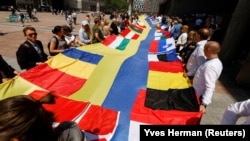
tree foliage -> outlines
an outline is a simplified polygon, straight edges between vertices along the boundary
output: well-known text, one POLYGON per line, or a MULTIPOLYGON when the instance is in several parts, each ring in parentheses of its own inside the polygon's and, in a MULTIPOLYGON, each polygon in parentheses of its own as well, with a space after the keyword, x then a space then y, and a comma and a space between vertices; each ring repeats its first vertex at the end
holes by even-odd
POLYGON ((104 2, 105 6, 104 7, 104 11, 109 12, 116 11, 127 10, 128 8, 128 4, 126 0, 105 0, 104 2))

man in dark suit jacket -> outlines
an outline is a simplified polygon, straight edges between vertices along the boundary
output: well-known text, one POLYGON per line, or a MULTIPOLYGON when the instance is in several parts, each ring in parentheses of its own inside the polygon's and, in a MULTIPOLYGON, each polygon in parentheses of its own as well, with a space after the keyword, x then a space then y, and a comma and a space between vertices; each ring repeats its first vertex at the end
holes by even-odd
POLYGON ((19 46, 19 47, 16 53, 17 61, 19 65, 22 70, 27 70, 46 61, 48 59, 48 55, 44 52, 43 46, 41 42, 42 41, 37 40, 37 33, 34 27, 25 27, 23 30, 24 36, 25 36, 27 40, 19 46))

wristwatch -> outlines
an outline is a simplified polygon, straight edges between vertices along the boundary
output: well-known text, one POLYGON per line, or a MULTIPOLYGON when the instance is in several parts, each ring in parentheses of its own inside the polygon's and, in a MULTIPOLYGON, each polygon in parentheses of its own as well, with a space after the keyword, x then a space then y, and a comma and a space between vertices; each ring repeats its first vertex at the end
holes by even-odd
POLYGON ((207 105, 203 103, 200 105, 203 105, 206 109, 207 105))

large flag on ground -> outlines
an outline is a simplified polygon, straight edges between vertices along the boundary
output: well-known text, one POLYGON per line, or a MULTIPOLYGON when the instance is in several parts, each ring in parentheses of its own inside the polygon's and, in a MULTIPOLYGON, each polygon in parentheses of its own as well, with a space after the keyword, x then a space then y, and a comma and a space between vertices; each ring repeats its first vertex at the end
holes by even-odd
MULTIPOLYGON (((181 78, 179 83, 173 81, 174 76, 171 72, 165 73, 156 73, 160 70, 156 69, 149 70, 150 63, 148 62, 149 44, 154 39, 155 27, 150 21, 150 19, 145 19, 145 23, 148 28, 144 28, 137 40, 130 40, 122 50, 114 49, 110 49, 111 47, 116 48, 117 41, 113 43, 116 37, 108 44, 98 43, 84 46, 74 49, 66 50, 65 52, 55 56, 37 68, 41 68, 41 73, 31 70, 33 69, 39 71, 36 67, 29 70, 11 80, 4 83, 0 84, 0 99, 21 94, 30 94, 36 90, 47 91, 53 90, 57 94, 62 96, 63 101, 68 99, 79 102, 88 102, 88 104, 77 104, 76 109, 71 109, 77 111, 65 116, 60 114, 58 119, 72 118, 77 115, 76 120, 81 128, 85 131, 90 130, 91 132, 87 135, 90 139, 100 141, 128 141, 133 140, 129 134, 134 122, 152 123, 148 121, 157 121, 155 117, 161 117, 165 116, 169 118, 156 123, 167 123, 171 121, 176 124, 192 124, 197 121, 197 113, 193 114, 189 113, 182 117, 176 111, 165 113, 153 111, 149 108, 140 106, 137 101, 143 101, 143 106, 145 101, 146 93, 147 88, 151 88, 163 90, 170 88, 187 88, 182 84, 184 80, 181 77, 181 72, 178 72, 176 78, 181 78), (93 128, 90 126, 83 126, 92 123, 99 123, 103 118, 103 128, 98 124, 93 128), (87 112, 78 116, 78 110, 82 108, 87 109, 83 111, 95 110, 93 112, 87 112), (146 120, 145 115, 146 111, 150 111, 154 116, 149 115, 146 120), (113 126, 116 118, 118 126, 113 126), (96 118, 92 118, 91 114, 95 114, 96 118), (162 82, 167 84, 152 84, 157 83, 162 82), (149 76, 156 76, 156 77, 148 79, 149 76), (97 135, 96 132, 99 128, 101 129, 97 135), (107 125, 106 120, 112 123, 107 125), (160 79, 161 75, 166 80, 160 79), (176 114, 178 118, 173 118, 176 114), (107 115, 112 116, 108 119, 107 115), (139 113, 136 109, 141 110, 139 113), (53 78, 56 76, 58 79, 53 78), (74 81, 77 83, 75 86, 74 81)), ((133 132, 136 140, 139 135, 139 132, 133 132)), ((119 35, 120 41, 125 38, 119 35)))
POLYGON ((191 82, 190 84, 189 79, 183 76, 184 69, 182 63, 180 62, 149 62, 149 71, 147 87, 147 96, 145 102, 145 106, 154 109, 161 109, 166 110, 170 109, 188 111, 196 111, 196 113, 199 109, 199 100, 197 96, 193 87, 191 87, 191 82))

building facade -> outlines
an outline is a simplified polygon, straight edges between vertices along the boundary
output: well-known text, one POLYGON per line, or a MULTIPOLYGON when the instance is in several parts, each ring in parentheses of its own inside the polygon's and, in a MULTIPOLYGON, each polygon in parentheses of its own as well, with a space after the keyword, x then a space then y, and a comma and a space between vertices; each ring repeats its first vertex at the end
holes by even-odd
POLYGON ((71 1, 67 0, 69 1, 64 1, 64 7, 68 9, 71 8, 71 9, 75 9, 81 12, 86 11, 102 11, 102 10, 104 6, 104 0, 77 0, 71 1))
POLYGON ((167 0, 153 0, 155 1, 149 0, 144 0, 143 11, 144 13, 157 14, 159 13, 159 10, 160 4, 164 2, 165 1, 167 0))
POLYGON ((33 7, 39 10, 40 11, 49 11, 52 9, 61 10, 72 9, 76 10, 80 12, 87 11, 101 11, 104 6, 104 0, 1 0, 0 3, 4 8, 8 6, 12 6, 24 8, 28 5, 33 7))
POLYGON ((133 11, 139 12, 143 12, 144 0, 133 0, 133 11))

